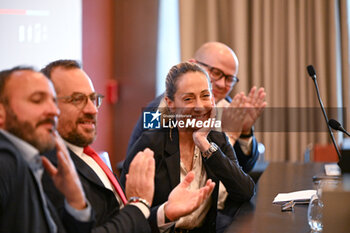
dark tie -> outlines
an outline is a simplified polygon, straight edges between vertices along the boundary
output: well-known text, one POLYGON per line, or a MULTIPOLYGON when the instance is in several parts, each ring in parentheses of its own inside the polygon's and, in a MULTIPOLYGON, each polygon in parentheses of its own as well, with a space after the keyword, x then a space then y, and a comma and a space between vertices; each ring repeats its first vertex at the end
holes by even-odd
POLYGON ((91 147, 88 146, 84 148, 84 153, 89 156, 93 158, 102 169, 105 173, 117 192, 121 199, 124 204, 124 206, 127 202, 127 200, 122 188, 112 172, 102 160, 98 155, 91 147))

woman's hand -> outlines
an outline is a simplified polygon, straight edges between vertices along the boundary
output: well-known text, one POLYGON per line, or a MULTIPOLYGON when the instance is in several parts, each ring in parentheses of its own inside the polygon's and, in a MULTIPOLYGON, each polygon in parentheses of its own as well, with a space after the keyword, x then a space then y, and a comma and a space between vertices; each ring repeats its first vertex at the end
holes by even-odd
MULTIPOLYGON (((194 131, 193 136, 193 138, 194 142, 201 152, 207 151, 209 149, 210 145, 209 140, 208 142, 207 137, 212 128, 210 123, 209 126, 210 127, 203 127, 198 129, 194 131)), ((214 120, 215 122, 216 112, 215 103, 213 99, 212 102, 212 108, 210 112, 209 120, 214 120)))
POLYGON ((201 204, 209 198, 216 184, 210 179, 208 179, 205 186, 199 189, 195 190, 190 190, 188 188, 194 179, 195 175, 193 171, 190 171, 186 176, 182 182, 175 187, 169 195, 168 200, 164 207, 165 214, 170 221, 175 221, 182 217, 187 215, 191 213, 197 209, 201 204))

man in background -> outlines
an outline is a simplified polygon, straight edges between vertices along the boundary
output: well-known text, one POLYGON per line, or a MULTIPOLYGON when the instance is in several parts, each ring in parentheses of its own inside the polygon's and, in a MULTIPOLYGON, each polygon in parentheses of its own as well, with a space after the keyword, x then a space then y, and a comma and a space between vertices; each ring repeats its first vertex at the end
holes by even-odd
POLYGON ((0 72, 0 232, 65 232, 65 227, 68 232, 89 232, 93 223, 92 218, 91 207, 86 201, 84 192, 73 164, 64 145, 55 131, 56 122, 59 111, 56 104, 56 95, 51 82, 42 74, 29 67, 15 67, 0 72), (44 166, 48 172, 55 186, 61 193, 65 200, 64 207, 60 217, 53 207, 51 202, 46 198, 41 180, 44 166), (46 158, 41 159, 40 154, 56 147, 58 162, 56 169, 46 158))

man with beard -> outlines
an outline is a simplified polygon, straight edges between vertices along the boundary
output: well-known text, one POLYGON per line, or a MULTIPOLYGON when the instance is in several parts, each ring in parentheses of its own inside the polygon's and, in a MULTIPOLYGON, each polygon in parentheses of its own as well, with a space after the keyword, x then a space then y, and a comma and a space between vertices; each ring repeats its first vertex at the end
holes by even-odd
POLYGON ((59 113, 56 103, 56 95, 51 82, 42 74, 29 67, 17 67, 0 72, 0 232, 66 232, 89 232, 92 226, 91 215, 91 206, 87 204, 83 190, 73 164, 63 143, 55 131, 56 120, 59 113), (52 204, 46 197, 42 187, 41 178, 44 167, 49 173, 55 186, 65 198, 65 205, 60 219, 52 204), (45 157, 41 159, 40 154, 47 150, 52 150, 55 146, 57 150, 58 165, 56 169, 45 157))
MULTIPOLYGON (((154 162, 153 165, 153 176, 140 173, 142 167, 129 172, 126 182, 126 192, 125 195, 116 178, 99 157, 89 146, 94 140, 96 136, 96 121, 98 110, 102 102, 102 95, 96 93, 89 77, 81 68, 80 64, 73 60, 58 60, 47 65, 42 71, 46 75, 51 79, 57 92, 58 106, 61 112, 58 121, 57 130, 65 142, 68 148, 72 159, 76 167, 87 197, 96 215, 96 223, 92 232, 130 232, 139 233, 151 231, 147 219, 150 215, 150 211, 149 207, 152 202, 153 196, 153 190, 148 187, 154 184, 154 162), (139 176, 138 184, 130 188, 128 185, 132 176, 139 176)), ((187 188, 194 177, 190 174, 184 181, 177 186, 169 196, 168 207, 169 211, 173 211, 174 215, 184 215, 191 212, 195 209, 209 196, 214 184, 210 182, 204 187, 195 191, 189 191, 187 188), (187 198, 183 198, 183 193, 187 198)), ((63 205, 63 199, 49 183, 47 176, 44 176, 48 194, 50 199, 55 203, 57 209, 61 209, 63 205)), ((55 164, 55 158, 54 154, 47 154, 48 158, 55 164)), ((154 155, 151 150, 146 149, 145 153, 154 155)), ((142 165, 147 166, 146 161, 142 165)))

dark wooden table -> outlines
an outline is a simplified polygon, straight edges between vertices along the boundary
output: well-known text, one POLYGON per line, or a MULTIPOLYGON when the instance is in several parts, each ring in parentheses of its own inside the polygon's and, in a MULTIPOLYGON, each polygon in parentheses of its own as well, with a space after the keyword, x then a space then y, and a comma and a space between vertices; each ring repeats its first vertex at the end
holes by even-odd
POLYGON ((279 193, 284 193, 308 189, 314 189, 312 177, 318 174, 322 174, 324 170, 322 163, 307 163, 303 164, 299 163, 280 163, 270 163, 267 168, 258 181, 256 193, 250 202, 244 203, 237 213, 231 225, 226 231, 228 233, 309 233, 310 229, 307 220, 307 205, 295 205, 293 212, 281 212, 281 205, 272 204, 274 197, 279 193))

